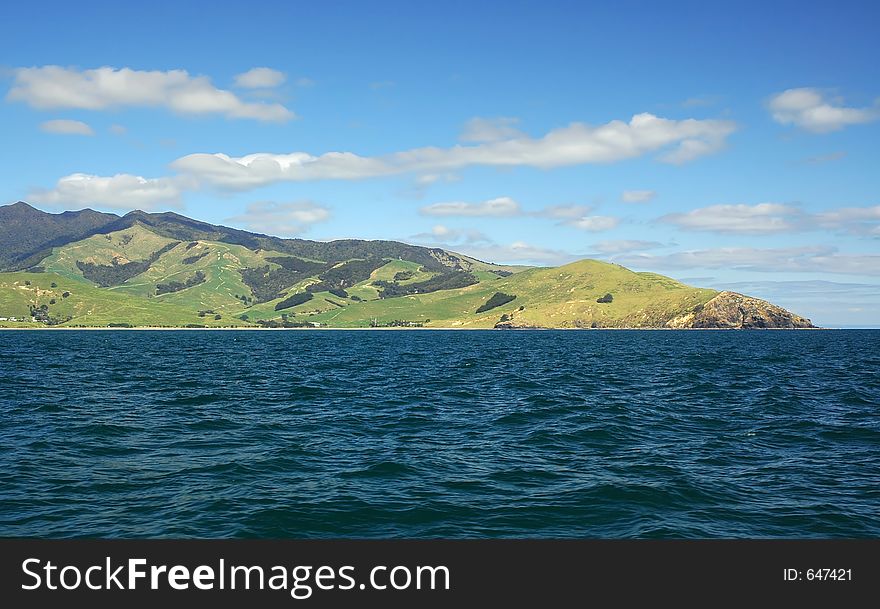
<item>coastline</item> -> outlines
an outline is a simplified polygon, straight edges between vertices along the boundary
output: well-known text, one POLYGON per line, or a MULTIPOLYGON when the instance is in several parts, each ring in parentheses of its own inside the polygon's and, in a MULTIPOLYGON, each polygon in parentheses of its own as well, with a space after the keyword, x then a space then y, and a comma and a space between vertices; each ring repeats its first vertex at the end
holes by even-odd
POLYGON ((801 331, 850 329, 859 330, 872 328, 828 328, 824 327, 802 328, 677 328, 653 327, 595 328, 542 328, 538 327, 513 329, 509 328, 442 327, 298 327, 291 328, 249 327, 209 327, 197 328, 152 326, 132 327, 104 327, 100 326, 76 327, 53 326, 49 327, 17 327, 1 326, 0 331, 486 331, 509 332, 538 331, 700 331, 801 331))

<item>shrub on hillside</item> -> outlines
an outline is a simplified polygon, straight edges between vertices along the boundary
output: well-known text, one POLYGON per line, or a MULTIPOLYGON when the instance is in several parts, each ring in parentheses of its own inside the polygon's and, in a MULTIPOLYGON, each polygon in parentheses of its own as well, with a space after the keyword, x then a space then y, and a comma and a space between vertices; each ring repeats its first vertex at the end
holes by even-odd
POLYGON ((119 285, 144 272, 165 253, 177 246, 180 242, 172 242, 153 253, 145 260, 128 262, 121 265, 115 257, 111 265, 98 265, 90 262, 76 261, 77 266, 85 278, 103 287, 109 287, 119 285))
POLYGON ((157 284, 156 289, 156 295, 177 292, 200 284, 206 281, 206 274, 200 270, 196 272, 193 276, 183 282, 175 281, 171 281, 167 283, 157 284))
POLYGON ((283 300, 275 305, 274 309, 278 311, 296 306, 307 302, 313 298, 312 294, 308 292, 299 292, 283 300))
POLYGON ((477 308, 476 313, 480 313, 485 312, 503 305, 514 300, 517 296, 498 292, 496 292, 493 296, 488 299, 486 303, 477 308))
POLYGON ((379 298, 385 298, 414 294, 424 294, 444 290, 461 288, 478 283, 477 279, 471 272, 454 271, 435 276, 424 281, 402 285, 377 280, 374 285, 380 288, 379 298))

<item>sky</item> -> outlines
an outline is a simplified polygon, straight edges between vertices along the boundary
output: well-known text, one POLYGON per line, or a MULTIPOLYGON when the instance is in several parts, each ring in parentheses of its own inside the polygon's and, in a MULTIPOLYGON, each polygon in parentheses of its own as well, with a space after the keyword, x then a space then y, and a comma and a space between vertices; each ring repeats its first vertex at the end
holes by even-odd
POLYGON ((453 2, 441 2, 77 2, 3 3, 0 8, 3 49, 0 55, 0 204, 23 200, 51 213, 73 209, 173 211, 198 219, 284 237, 389 239, 443 247, 497 263, 556 265, 587 257, 613 261, 638 271, 654 271, 704 288, 731 289, 773 301, 827 327, 880 327, 880 43, 878 2, 453 2))

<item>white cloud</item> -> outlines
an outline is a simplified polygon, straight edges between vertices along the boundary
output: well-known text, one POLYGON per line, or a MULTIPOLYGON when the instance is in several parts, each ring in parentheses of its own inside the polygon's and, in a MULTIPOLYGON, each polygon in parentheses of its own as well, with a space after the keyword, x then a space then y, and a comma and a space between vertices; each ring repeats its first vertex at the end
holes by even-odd
POLYGON ((581 218, 565 223, 576 228, 592 232, 600 232, 612 229, 619 224, 619 218, 607 216, 600 216, 585 216, 581 218))
POLYGON ((507 245, 501 244, 471 245, 460 248, 462 253, 477 259, 491 261, 498 264, 512 264, 559 265, 577 260, 578 256, 559 250, 538 246, 522 241, 517 241, 507 245))
POLYGON ((465 125, 463 131, 459 137, 459 140, 465 142, 493 142, 508 139, 513 139, 525 135, 514 126, 519 123, 519 119, 511 117, 487 118, 476 117, 469 120, 465 125))
POLYGON ((301 88, 309 88, 315 86, 316 82, 312 79, 307 77, 300 77, 294 81, 294 85, 301 88))
POLYGON ((106 177, 77 173, 60 178, 54 189, 33 191, 29 196, 32 201, 50 205, 94 206, 108 208, 149 210, 161 206, 180 207, 180 196, 184 180, 177 178, 158 178, 150 179, 128 174, 118 174, 111 177, 106 177))
POLYGON ((816 133, 825 133, 839 130, 849 125, 871 122, 880 118, 880 112, 876 106, 872 108, 855 108, 842 106, 839 99, 828 99, 822 91, 814 88, 794 88, 775 95, 769 100, 769 107, 774 120, 782 124, 791 124, 816 133))
MULTIPOLYGON (((558 220, 562 223, 570 224, 582 221, 592 209, 588 206, 580 205, 559 205, 549 206, 533 211, 527 211, 515 200, 506 196, 475 203, 459 201, 434 203, 421 208, 420 213, 424 215, 435 216, 464 217, 537 217, 558 220)), ((604 218, 598 216, 594 218, 604 218)))
POLYGON ((593 209, 589 206, 581 205, 555 205, 546 207, 532 214, 537 216, 560 220, 575 220, 586 216, 593 209))
POLYGON ((268 88, 272 88, 282 85, 286 80, 286 75, 282 72, 266 67, 256 67, 234 77, 234 86, 241 88, 255 89, 268 88))
POLYGON ((80 121, 63 119, 44 121, 40 126, 41 130, 48 133, 71 135, 78 135, 93 136, 94 132, 88 124, 80 121))
POLYGON ((426 242, 432 244, 444 243, 449 247, 453 247, 453 243, 460 245, 482 243, 491 244, 492 240, 482 232, 475 229, 457 229, 438 224, 433 227, 429 233, 419 233, 411 237, 418 242, 426 242))
POLYGON ((646 203, 652 200, 656 196, 656 192, 652 190, 625 190, 621 196, 621 201, 625 203, 646 203))
POLYGON ((628 122, 614 121, 595 127, 578 123, 551 131, 541 138, 524 137, 470 145, 459 145, 447 148, 435 147, 418 148, 377 157, 364 157, 348 152, 331 152, 316 156, 301 151, 286 154, 258 153, 234 158, 225 154, 193 154, 177 159, 172 165, 176 170, 189 174, 217 187, 232 189, 246 189, 282 181, 298 181, 328 179, 361 179, 411 172, 442 173, 470 166, 516 167, 525 166, 547 169, 564 166, 621 161, 660 151, 669 151, 660 160, 679 163, 719 150, 736 127, 731 121, 686 119, 678 121, 660 118, 650 114, 638 114, 628 122))
POLYGON ((817 226, 823 228, 841 230, 854 234, 869 235, 880 235, 880 205, 870 207, 849 207, 816 214, 811 217, 812 223, 817 226))
POLYGON ((579 257, 560 250, 538 246, 522 241, 518 241, 508 244, 499 244, 478 230, 465 228, 459 229, 439 224, 432 227, 431 232, 415 234, 411 238, 416 243, 431 247, 440 247, 447 250, 456 251, 480 260, 491 261, 497 264, 506 264, 558 265, 574 261, 579 257))
POLYGON ((880 254, 840 254, 834 247, 816 246, 786 248, 721 248, 679 252, 666 255, 636 254, 627 255, 616 258, 616 262, 629 266, 651 270, 676 269, 734 269, 752 272, 800 272, 867 275, 880 276, 880 254))
POLYGON ((71 108, 93 110, 126 107, 163 107, 180 114, 218 114, 231 118, 244 118, 265 121, 288 121, 295 115, 283 105, 243 101, 232 92, 216 88, 207 76, 192 76, 184 70, 158 71, 145 71, 122 68, 104 67, 86 70, 51 65, 39 67, 13 69, 13 84, 6 98, 10 101, 20 101, 38 109, 71 108))
POLYGON ((592 246, 595 251, 604 254, 617 254, 654 249, 664 246, 663 244, 655 241, 631 240, 611 240, 607 241, 602 241, 597 243, 592 246))
POLYGON ((798 228, 802 213, 797 207, 778 203, 763 203, 755 205, 738 204, 734 205, 715 205, 682 213, 671 214, 661 217, 659 221, 673 225, 683 230, 717 232, 721 233, 764 234, 794 231, 798 228))
POLYGON ((415 182, 416 186, 422 188, 441 182, 455 182, 460 180, 460 178, 457 174, 451 173, 444 174, 425 174, 416 178, 415 182))
POLYGON ((269 201, 260 201, 249 204, 243 214, 227 219, 231 222, 244 226, 250 230, 268 234, 274 236, 295 236, 303 233, 313 224, 330 219, 330 210, 311 201, 300 201, 284 203, 269 201))
POLYGON ((431 186, 441 183, 449 183, 459 181, 461 178, 457 174, 449 172, 450 173, 428 174, 419 175, 415 178, 411 186, 405 189, 401 192, 404 196, 417 199, 423 199, 431 186))
POLYGON ((432 216, 508 217, 521 215, 522 211, 519 203, 509 197, 499 197, 479 203, 455 202, 445 202, 435 203, 421 208, 419 213, 432 216))
POLYGON ((127 129, 124 125, 114 124, 109 127, 109 131, 113 134, 119 136, 127 134, 127 129))
POLYGON ((880 225, 880 205, 869 207, 847 207, 834 210, 810 214, 793 205, 773 203, 762 203, 755 205, 715 205, 682 213, 670 214, 659 218, 660 222, 671 224, 683 230, 741 234, 767 234, 825 229, 842 231, 858 235, 874 235, 880 225))

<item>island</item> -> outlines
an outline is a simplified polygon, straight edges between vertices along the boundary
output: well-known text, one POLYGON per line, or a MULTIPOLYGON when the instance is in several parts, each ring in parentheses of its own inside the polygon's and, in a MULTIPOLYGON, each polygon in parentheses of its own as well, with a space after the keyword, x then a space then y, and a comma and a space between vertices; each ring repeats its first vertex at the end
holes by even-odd
POLYGON ((550 329, 662 328, 669 329, 788 329, 815 328, 811 321, 766 301, 733 292, 694 287, 656 273, 636 272, 614 263, 585 259, 554 268, 495 264, 447 250, 392 241, 347 239, 327 242, 280 238, 207 223, 173 213, 131 212, 123 216, 88 209, 51 214, 20 202, 0 207, 0 328, 375 328, 550 329))

